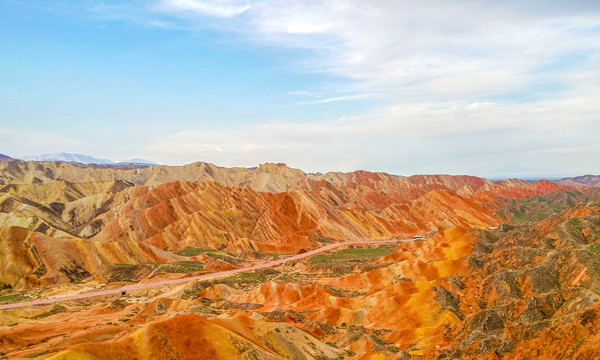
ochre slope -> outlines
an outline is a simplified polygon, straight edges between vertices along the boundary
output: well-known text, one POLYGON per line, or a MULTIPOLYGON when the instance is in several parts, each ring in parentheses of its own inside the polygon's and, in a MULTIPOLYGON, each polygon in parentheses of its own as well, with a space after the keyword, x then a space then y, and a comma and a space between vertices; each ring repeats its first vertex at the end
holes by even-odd
POLYGON ((75 236, 87 237, 100 230, 104 225, 101 216, 109 210, 125 202, 127 198, 126 191, 133 184, 122 181, 94 182, 84 182, 72 183, 64 181, 57 181, 39 184, 11 184, 0 187, 0 226, 20 226, 58 238, 69 238, 75 236))
MULTIPOLYGON (((88 279, 106 283, 107 269, 114 264, 141 264, 155 276, 153 264, 189 260, 196 272, 201 261, 204 269, 224 270, 278 256, 266 252, 293 253, 318 247, 323 243, 411 236, 433 232, 431 239, 402 244, 381 253, 359 247, 347 250, 358 257, 346 263, 336 262, 336 254, 324 254, 324 261, 302 260, 265 272, 235 276, 208 283, 197 283, 140 291, 102 307, 73 302, 63 307, 3 312, 0 322, 6 326, 0 329, 0 343, 9 356, 26 356, 68 349, 55 358, 164 358, 169 353, 188 359, 208 354, 216 358, 336 358, 341 350, 352 359, 400 359, 415 355, 425 359, 509 357, 595 355, 590 336, 596 329, 600 266, 595 245, 600 241, 600 217, 591 190, 571 189, 544 181, 531 183, 513 179, 499 182, 468 176, 430 175, 404 177, 361 171, 349 173, 306 174, 281 164, 266 164, 254 169, 227 169, 201 163, 178 167, 104 167, 54 163, 20 163, 0 165, 2 215, 0 219, 0 282, 13 288, 35 287, 71 283, 60 287, 86 291, 94 286, 88 279), (560 348, 550 348, 537 353, 526 346, 541 346, 536 337, 549 341, 557 333, 566 337, 560 348), (187 249, 193 255, 183 258, 172 252, 187 249), (207 350, 206 354, 195 353, 197 346, 207 350)), ((160 278, 179 277, 183 274, 160 274, 160 278)))
POLYGON ((245 318, 221 320, 220 319, 208 320, 198 315, 180 315, 167 320, 152 323, 129 336, 116 342, 83 344, 72 346, 70 349, 49 358, 53 360, 66 359, 105 359, 109 358, 128 359, 204 359, 221 360, 238 359, 243 360, 305 358, 335 359, 339 356, 336 350, 314 338, 286 324, 278 324, 245 318))
MULTIPOLYGON (((152 187, 137 187, 131 193, 132 199, 117 210, 115 217, 93 239, 99 241, 122 240, 145 241, 158 247, 176 250, 189 246, 213 248, 226 248, 230 251, 257 250, 276 252, 292 252, 319 245, 314 241, 319 237, 338 241, 401 236, 439 230, 455 226, 491 227, 500 224, 495 209, 478 200, 477 189, 469 190, 473 195, 460 195, 438 184, 432 189, 409 201, 392 193, 377 198, 369 195, 368 189, 360 201, 369 201, 368 206, 362 207, 357 201, 354 205, 348 196, 353 190, 334 187, 331 183, 311 182, 306 190, 301 189, 278 193, 265 193, 242 187, 227 187, 215 182, 192 183, 188 182, 174 182, 152 187)), ((515 192, 514 196, 523 196, 528 192, 535 193, 553 190, 544 188, 536 189, 534 184, 518 183, 529 188, 502 187, 494 190, 504 194, 515 192)), ((451 186, 464 188, 469 182, 451 182, 451 186)), ((485 190, 482 194, 488 201, 491 196, 490 190, 485 190)), ((493 201, 500 201, 500 195, 493 201)))
MULTIPOLYGON (((266 282, 251 292, 225 294, 228 301, 241 304, 258 304, 257 312, 268 314, 286 311, 296 314, 300 313, 309 320, 299 320, 292 315, 290 321, 308 331, 314 331, 314 326, 338 328, 335 333, 328 335, 320 333, 321 338, 334 343, 345 343, 350 330, 357 328, 370 329, 346 345, 353 352, 371 352, 374 346, 367 336, 378 329, 385 329, 384 334, 376 335, 393 346, 403 350, 411 347, 426 348, 435 342, 440 328, 445 322, 459 323, 462 316, 458 308, 445 307, 436 300, 436 293, 453 286, 444 278, 464 275, 468 270, 467 256, 471 251, 475 239, 465 228, 452 228, 442 232, 426 242, 399 245, 394 252, 381 259, 381 263, 388 264, 390 260, 403 255, 403 260, 375 270, 338 277, 325 277, 312 284, 286 283, 275 281, 266 282)), ((198 296, 208 295, 205 291, 198 296)))
MULTIPOLYGON (((126 263, 136 263, 155 260, 155 256, 143 256, 133 259, 129 254, 138 242, 150 245, 148 252, 157 253, 155 248, 176 251, 188 247, 225 249, 236 254, 251 250, 291 253, 320 246, 320 241, 342 241, 407 236, 446 229, 454 226, 484 228, 497 226, 501 219, 495 207, 506 203, 506 197, 519 198, 534 194, 543 194, 559 189, 558 185, 547 182, 529 183, 518 180, 496 182, 469 176, 430 175, 405 178, 382 173, 356 172, 345 174, 308 175, 280 164, 265 164, 256 169, 225 169, 198 163, 174 169, 163 167, 153 169, 165 179, 191 169, 196 172, 196 179, 212 178, 220 181, 187 182, 177 181, 154 186, 135 186, 123 180, 100 182, 87 182, 91 178, 103 178, 151 170, 146 168, 88 167, 62 163, 18 163, 24 169, 46 173, 45 183, 6 184, 2 189, 0 200, 4 211, 0 216, 3 226, 16 225, 63 240, 56 244, 78 244, 123 243, 122 248, 111 245, 120 255, 96 256, 94 266, 81 260, 83 255, 76 251, 66 251, 61 262, 62 273, 73 272, 73 276, 45 275, 47 281, 62 281, 91 277, 102 278, 98 272, 119 259, 126 263), (78 178, 80 182, 74 183, 56 179, 58 173, 78 178), (251 187, 265 188, 266 184, 277 187, 277 192, 259 192, 251 187), (91 242, 81 241, 79 237, 92 237, 91 242), (226 186, 221 183, 235 183, 241 186, 226 186)), ((7 283, 16 285, 23 271, 16 270, 5 276, 7 283)), ((39 268, 57 268, 52 264, 40 264, 39 268)), ((24 283, 37 284, 31 277, 24 283)), ((30 172, 14 172, 25 177, 30 172)), ((157 262, 166 261, 163 255, 157 262)), ((68 250, 75 245, 65 245, 68 250)))
POLYGON ((88 165, 65 162, 56 162, 13 161, 9 162, 0 162, 0 184, 37 184, 58 181, 65 181, 73 183, 84 182, 107 182, 121 180, 137 185, 156 185, 174 181, 188 181, 192 182, 215 181, 228 186, 241 186, 248 187, 261 191, 278 192, 288 190, 302 181, 307 175, 300 170, 290 168, 282 164, 263 164, 256 168, 226 168, 207 163, 198 162, 182 166, 166 166, 162 165, 150 166, 120 165, 88 165))
POLYGON ((597 347, 592 345, 596 339, 593 335, 599 324, 598 304, 600 289, 600 208, 592 203, 576 205, 537 223, 517 226, 504 225, 494 233, 483 231, 478 236, 480 240, 469 260, 470 271, 461 278, 463 288, 457 292, 461 311, 465 316, 465 321, 449 329, 446 344, 440 347, 443 351, 428 349, 426 359, 441 356, 450 356, 468 359, 489 358, 525 359, 541 357, 594 359, 597 355, 597 347))
POLYGON ((181 260, 182 257, 165 252, 150 245, 140 242, 125 241, 115 242, 99 242, 83 239, 57 239, 19 227, 0 228, 0 283, 19 288, 37 286, 45 286, 72 281, 91 280, 106 281, 105 272, 108 266, 115 264, 163 263, 181 260))
MULTIPOLYGON (((142 308, 125 323, 110 325, 105 318, 94 326, 94 335, 67 340, 54 336, 49 340, 69 349, 59 356, 98 358, 105 356, 126 357, 128 352, 139 358, 164 356, 149 341, 160 342, 176 353, 184 351, 183 357, 196 355, 179 344, 187 338, 177 330, 176 321, 197 322, 177 314, 197 312, 213 317, 198 326, 197 341, 207 341, 206 349, 216 347, 226 352, 214 355, 242 359, 248 352, 238 353, 239 349, 220 343, 231 332, 248 341, 243 348, 265 352, 263 356, 316 358, 315 346, 322 354, 330 349, 332 358, 339 352, 323 346, 327 342, 351 359, 444 358, 482 359, 524 359, 546 356, 550 358, 593 358, 597 355, 595 334, 599 323, 600 260, 597 247, 600 242, 600 208, 593 201, 579 203, 541 221, 512 225, 504 224, 492 231, 464 226, 455 226, 441 230, 430 239, 400 244, 383 252, 354 246, 348 254, 385 254, 363 258, 358 262, 348 262, 356 268, 327 268, 337 259, 336 252, 323 255, 325 261, 317 262, 309 259, 272 270, 266 278, 257 273, 204 284, 191 284, 185 289, 186 299, 178 299, 180 293, 172 290, 151 302, 135 302, 138 295, 133 295, 131 306, 142 308), (219 339, 204 335, 203 329, 219 334, 219 339), (163 324, 172 320, 168 328, 163 324)), ((33 347, 22 341, 16 346, 22 326, 0 331, 0 339, 11 355, 27 355, 44 349, 41 335, 26 338, 39 342, 33 347)), ((453 200, 455 204, 442 209, 453 209, 475 200, 466 196, 453 200)), ((169 184, 171 196, 194 184, 169 184)), ((434 202, 447 191, 438 189, 425 193, 434 202)), ((160 187, 154 187, 152 199, 158 204, 160 187)), ((111 310, 104 308, 95 310, 99 317, 101 310, 108 316, 111 310)), ((129 314, 123 311, 111 319, 121 319, 129 314)), ((51 321, 59 322, 57 314, 51 321)), ((282 200, 287 194, 277 194, 282 200)), ((71 326, 79 326, 78 319, 71 326)))

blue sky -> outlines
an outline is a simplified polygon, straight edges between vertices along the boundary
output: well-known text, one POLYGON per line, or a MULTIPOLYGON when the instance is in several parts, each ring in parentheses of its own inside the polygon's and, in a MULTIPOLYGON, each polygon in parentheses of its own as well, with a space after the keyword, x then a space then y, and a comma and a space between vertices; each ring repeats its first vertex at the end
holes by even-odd
POLYGON ((596 1, 563 2, 425 1, 240 1, 232 0, 36 1, 0 0, 0 152, 16 157, 43 153, 72 152, 113 159, 142 158, 173 165, 205 160, 223 166, 253 166, 265 162, 281 162, 310 171, 367 169, 406 175, 421 173, 469 174, 492 177, 515 176, 561 176, 600 172, 597 161, 600 151, 600 7, 596 1))

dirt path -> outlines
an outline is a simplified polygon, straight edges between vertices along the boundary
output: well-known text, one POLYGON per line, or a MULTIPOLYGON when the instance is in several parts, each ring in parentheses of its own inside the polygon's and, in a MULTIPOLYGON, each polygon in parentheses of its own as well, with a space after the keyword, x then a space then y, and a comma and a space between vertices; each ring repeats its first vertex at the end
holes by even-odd
POLYGON ((83 299, 106 295, 119 294, 125 291, 132 291, 168 285, 177 284, 201 280, 207 280, 224 277, 239 273, 281 265, 287 262, 309 257, 313 255, 339 247, 354 245, 373 245, 416 241, 411 239, 396 239, 394 240, 362 241, 329 244, 314 250, 299 254, 290 256, 286 258, 272 261, 258 265, 249 267, 195 276, 176 279, 159 281, 155 282, 129 285, 118 288, 72 295, 62 296, 23 302, 0 305, 0 310, 3 310, 28 306, 45 305, 59 302, 83 299))

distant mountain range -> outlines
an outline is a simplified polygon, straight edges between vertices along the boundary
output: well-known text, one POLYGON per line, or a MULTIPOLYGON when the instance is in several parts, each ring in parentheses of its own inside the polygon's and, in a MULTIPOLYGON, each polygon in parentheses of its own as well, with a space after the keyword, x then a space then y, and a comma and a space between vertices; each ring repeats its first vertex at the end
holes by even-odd
POLYGON ((48 154, 26 156, 22 157, 22 160, 31 161, 56 161, 73 162, 77 162, 87 164, 93 163, 94 164, 114 164, 114 162, 110 160, 106 159, 97 158, 87 155, 82 154, 64 153, 54 153, 48 154))
POLYGON ((31 161, 53 161, 76 162, 86 164, 111 165, 133 164, 136 165, 157 165, 157 163, 143 159, 130 159, 117 162, 107 159, 98 158, 82 154, 66 153, 54 153, 50 154, 34 155, 22 157, 22 160, 31 161))
MULTIPOLYGON (((84 154, 66 153, 63 152, 59 153, 25 156, 18 159, 0 153, 0 163, 16 160, 35 161, 51 161, 74 162, 85 164, 108 165, 127 165, 131 164, 144 166, 159 165, 159 164, 149 160, 138 158, 129 159, 117 162, 107 159, 98 158, 84 154)), ((561 185, 570 186, 600 187, 600 175, 584 175, 582 176, 561 178, 557 177, 533 178, 518 178, 521 180, 533 182, 544 179, 557 183, 561 185)), ((489 178, 489 180, 496 181, 508 180, 504 178, 489 178)))
POLYGON ((556 182, 562 185, 571 186, 579 186, 596 187, 600 187, 600 175, 584 175, 582 176, 565 178, 556 182))

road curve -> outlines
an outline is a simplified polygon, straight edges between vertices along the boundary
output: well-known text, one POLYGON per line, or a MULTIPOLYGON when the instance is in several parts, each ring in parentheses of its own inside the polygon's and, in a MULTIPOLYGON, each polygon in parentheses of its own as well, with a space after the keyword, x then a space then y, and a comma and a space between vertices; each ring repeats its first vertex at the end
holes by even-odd
POLYGON ((403 242, 411 242, 416 240, 408 239, 395 239, 393 240, 360 241, 329 244, 307 252, 290 256, 283 259, 267 262, 259 265, 237 269, 213 273, 206 274, 190 277, 139 284, 128 285, 118 288, 79 294, 55 297, 30 301, 7 304, 0 305, 0 310, 4 310, 28 306, 45 305, 59 302, 83 299, 100 296, 115 294, 119 294, 124 291, 130 291, 162 286, 189 282, 201 280, 206 280, 224 277, 239 273, 280 265, 287 262, 304 258, 342 246, 359 245, 372 245, 403 242))

